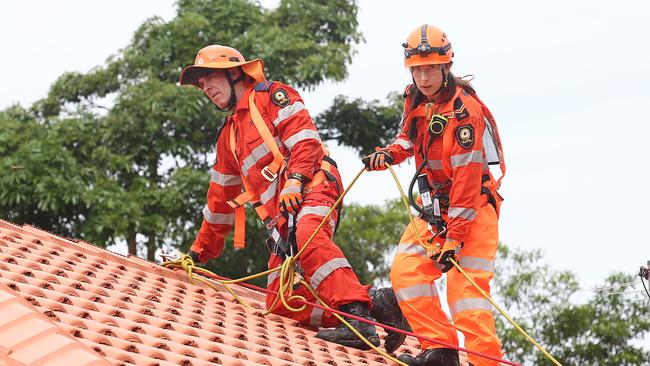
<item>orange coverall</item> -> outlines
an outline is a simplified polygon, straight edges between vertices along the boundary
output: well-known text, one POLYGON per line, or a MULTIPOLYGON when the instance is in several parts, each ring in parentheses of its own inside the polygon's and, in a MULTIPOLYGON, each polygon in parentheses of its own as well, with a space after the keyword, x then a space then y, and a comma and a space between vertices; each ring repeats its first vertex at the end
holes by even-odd
MULTIPOLYGON (((465 244, 456 258, 460 265, 483 290, 490 294, 489 282, 493 278, 495 258, 498 244, 498 214, 501 198, 496 192, 498 184, 489 171, 483 142, 495 132, 486 130, 486 118, 492 118, 490 112, 480 101, 458 86, 454 97, 446 104, 433 106, 435 112, 448 118, 448 122, 441 136, 431 136, 428 132, 424 101, 411 107, 413 86, 407 87, 402 129, 396 140, 386 147, 396 164, 414 155, 417 168, 426 158, 427 164, 425 170, 430 186, 441 185, 440 192, 448 195, 448 206, 442 208, 442 215, 447 225, 446 237, 465 244)), ((451 312, 453 326, 442 309, 434 281, 442 276, 439 264, 427 256, 427 251, 418 244, 413 227, 409 225, 401 238, 390 273, 390 279, 400 306, 414 333, 453 344, 458 344, 457 329, 464 334, 466 348, 498 357, 502 355, 500 341, 497 337, 490 303, 454 268, 447 272, 447 299, 451 312)), ((422 219, 416 219, 416 225, 418 232, 425 243, 434 236, 422 219)), ((470 355, 470 361, 475 365, 497 365, 492 361, 470 355)), ((421 341, 421 349, 443 347, 435 343, 421 341)), ((445 239, 436 238, 441 247, 445 239)))
MULTIPOLYGON (((319 134, 298 92, 289 86, 278 82, 262 82, 255 86, 254 101, 281 152, 288 160, 285 174, 279 174, 275 180, 269 181, 262 174, 262 170, 274 159, 252 120, 249 109, 249 91, 241 97, 218 134, 216 145, 216 161, 211 172, 211 180, 207 196, 208 202, 203 211, 204 218, 197 237, 191 248, 203 262, 220 255, 224 245, 224 239, 234 224, 234 211, 227 202, 241 194, 243 175, 272 218, 278 215, 278 198, 287 176, 296 172, 311 180, 320 168, 324 154, 319 134), (231 133, 234 133, 236 160, 231 147, 231 133), (274 95, 283 96, 279 100, 287 103, 278 103, 274 95)), ((332 240, 339 214, 333 213, 329 223, 322 228, 299 259, 305 279, 331 307, 336 308, 340 305, 357 301, 366 302, 370 308, 371 303, 366 286, 361 285, 341 250, 332 240)), ((300 250, 339 196, 338 187, 343 187, 337 170, 332 168, 333 181, 327 179, 310 189, 305 189, 303 205, 296 217, 296 242, 300 250)), ((338 325, 338 320, 331 314, 323 314, 322 310, 311 306, 299 313, 289 312, 281 305, 274 309, 274 313, 295 319, 305 325, 332 327, 338 325)), ((278 291, 279 284, 278 271, 268 276, 268 290, 278 291)), ((268 268, 277 268, 282 262, 281 257, 271 252, 268 268)), ((305 288, 301 287, 293 293, 301 295, 311 302, 317 302, 305 288)), ((266 306, 272 305, 275 295, 268 294, 266 306)), ((286 232, 286 224, 278 230, 286 232)), ((299 308, 297 303, 289 304, 299 308)))

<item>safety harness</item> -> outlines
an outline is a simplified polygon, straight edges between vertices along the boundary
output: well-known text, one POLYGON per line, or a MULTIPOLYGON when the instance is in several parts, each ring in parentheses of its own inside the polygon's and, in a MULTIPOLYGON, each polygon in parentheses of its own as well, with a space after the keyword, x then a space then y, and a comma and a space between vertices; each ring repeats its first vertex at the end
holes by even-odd
MULTIPOLYGON (((241 178, 245 190, 235 198, 227 202, 235 211, 234 236, 234 248, 245 248, 245 204, 250 203, 270 233, 270 238, 273 243, 268 248, 277 254, 284 255, 290 255, 297 251, 297 247, 292 248, 291 242, 296 240, 291 240, 295 235, 294 231, 296 224, 293 217, 288 218, 290 226, 287 241, 282 239, 277 228, 283 224, 285 219, 281 216, 271 217, 268 211, 260 201, 260 197, 256 194, 248 181, 242 173, 241 178)), ((288 158, 281 153, 278 146, 254 101, 256 92, 254 88, 249 94, 248 100, 250 113, 253 123, 264 143, 273 156, 273 160, 261 170, 262 176, 270 182, 274 182, 286 167, 288 158)), ((315 173, 313 178, 305 187, 306 192, 321 183, 326 179, 335 183, 340 194, 340 188, 333 173, 336 164, 329 156, 327 149, 323 146, 324 156, 319 170, 315 173)), ((235 125, 231 123, 230 136, 230 148, 235 160, 239 164, 236 152, 235 125)))
MULTIPOLYGON (((448 119, 454 116, 453 112, 449 116, 433 113, 431 106, 427 103, 424 108, 411 105, 412 110, 406 114, 405 121, 411 122, 409 136, 413 140, 416 130, 415 117, 423 117, 428 121, 427 128, 429 139, 427 146, 421 152, 423 161, 416 171, 409 185, 409 192, 412 192, 417 181, 422 207, 417 203, 409 193, 409 200, 411 205, 419 214, 420 218, 427 222, 431 231, 435 227, 435 235, 444 239, 447 229, 447 224, 443 217, 443 209, 447 209, 449 205, 449 195, 441 190, 450 185, 451 179, 443 183, 430 184, 426 174, 421 172, 428 163, 428 150, 435 138, 441 138, 448 123, 448 119)), ((485 196, 486 200, 498 211, 498 204, 493 192, 497 191, 505 174, 506 170, 502 147, 495 120, 490 112, 473 90, 462 89, 466 92, 480 104, 484 115, 486 126, 483 135, 483 145, 489 165, 499 164, 502 173, 492 189, 483 185, 491 180, 489 173, 482 176, 481 194, 485 196)), ((458 98, 457 94, 454 98, 458 98)))

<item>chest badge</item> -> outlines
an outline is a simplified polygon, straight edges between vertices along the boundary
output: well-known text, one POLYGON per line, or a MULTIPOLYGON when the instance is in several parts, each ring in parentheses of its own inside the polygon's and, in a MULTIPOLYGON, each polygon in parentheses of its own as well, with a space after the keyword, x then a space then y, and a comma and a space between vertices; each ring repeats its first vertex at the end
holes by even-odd
POLYGON ((474 142, 474 128, 470 125, 464 125, 457 128, 456 133, 456 139, 459 144, 465 149, 469 149, 473 146, 474 142))
POLYGON ((272 96, 272 102, 277 105, 281 107, 285 107, 289 104, 290 100, 289 99, 288 94, 284 89, 280 88, 275 91, 272 96))

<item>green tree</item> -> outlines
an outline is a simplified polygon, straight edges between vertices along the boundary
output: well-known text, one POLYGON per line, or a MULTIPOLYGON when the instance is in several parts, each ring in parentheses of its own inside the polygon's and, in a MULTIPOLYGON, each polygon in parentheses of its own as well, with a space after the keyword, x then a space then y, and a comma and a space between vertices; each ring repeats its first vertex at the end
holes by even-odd
MULTIPOLYGON (((579 290, 578 282, 574 274, 568 271, 554 271, 540 261, 542 257, 540 250, 530 251, 512 250, 502 245, 500 249, 500 262, 495 280, 496 298, 531 336, 542 345, 563 365, 597 365, 601 366, 628 365, 648 365, 650 361, 650 352, 641 345, 650 330, 650 310, 647 300, 640 296, 623 296, 621 292, 629 291, 635 278, 621 273, 613 274, 606 279, 604 286, 627 284, 616 288, 615 294, 600 291, 583 303, 572 301, 579 290)), ((549 360, 513 328, 507 321, 497 314, 497 326, 507 358, 528 365, 553 365, 549 360)))
MULTIPOLYGON (((101 199, 105 196, 112 194, 119 188, 103 174, 101 167, 94 164, 93 156, 101 159, 104 168, 121 162, 105 154, 105 150, 98 148, 101 138, 95 118, 90 114, 81 111, 76 117, 53 122, 48 120, 40 122, 33 113, 18 106, 13 106, 0 113, 0 190, 0 208, 5 218, 17 223, 27 223, 56 232, 83 238, 95 229, 101 230, 101 222, 108 219, 117 219, 121 216, 119 210, 109 206, 112 204, 101 199)), ((106 228, 111 225, 105 222, 106 228)))
POLYGON ((393 142, 399 131, 404 99, 400 94, 390 93, 387 97, 387 104, 383 105, 377 100, 367 102, 360 99, 350 100, 344 96, 339 95, 335 99, 331 107, 316 117, 315 121, 324 140, 334 140, 340 144, 351 147, 361 154, 367 154, 373 151, 376 146, 384 146, 393 142))
POLYGON ((165 245, 187 244, 196 235, 209 178, 207 172, 214 155, 213 147, 218 129, 224 116, 197 90, 176 85, 182 67, 192 63, 197 50, 208 44, 226 44, 238 48, 247 56, 264 58, 269 78, 311 89, 326 80, 344 80, 356 44, 363 39, 357 29, 357 7, 353 0, 318 2, 303 0, 283 0, 276 9, 265 9, 258 2, 241 0, 180 0, 176 17, 167 23, 157 16, 145 21, 135 33, 130 44, 108 59, 106 64, 85 73, 65 73, 53 84, 47 97, 34 104, 30 111, 6 110, 2 117, 13 122, 0 135, 14 144, 3 151, 3 166, 26 167, 22 169, 5 169, 1 178, 0 213, 18 223, 32 223, 59 234, 79 237, 103 246, 127 241, 129 253, 145 252, 148 259, 153 260, 155 249, 165 245), (36 170, 41 165, 47 165, 45 170, 36 170))

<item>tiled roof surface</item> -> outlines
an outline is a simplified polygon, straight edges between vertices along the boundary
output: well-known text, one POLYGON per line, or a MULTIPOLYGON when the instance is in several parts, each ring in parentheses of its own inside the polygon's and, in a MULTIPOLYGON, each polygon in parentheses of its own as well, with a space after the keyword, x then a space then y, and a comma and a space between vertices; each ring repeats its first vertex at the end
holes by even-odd
MULTIPOLYGON (((201 284, 191 284, 184 275, 132 256, 124 257, 82 242, 76 243, 28 226, 19 227, 0 220, 0 366, 29 365, 188 365, 383 365, 392 363, 378 354, 345 347, 317 339, 314 331, 297 326, 295 321, 274 315, 261 316, 264 308, 264 295, 239 286, 233 286, 234 291, 256 308, 251 310, 234 301, 232 296, 224 290, 217 292, 201 284)), ((417 353, 417 340, 409 338, 397 353, 417 353)))

